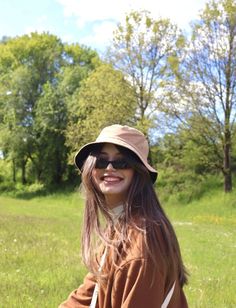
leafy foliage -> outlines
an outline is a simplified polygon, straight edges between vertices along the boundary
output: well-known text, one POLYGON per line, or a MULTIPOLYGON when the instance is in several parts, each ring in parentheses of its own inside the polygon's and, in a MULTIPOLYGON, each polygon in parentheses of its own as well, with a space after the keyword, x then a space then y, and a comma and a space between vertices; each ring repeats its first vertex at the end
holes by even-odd
POLYGON ((232 187, 232 172, 231 161, 232 139, 234 132, 234 127, 236 116, 236 7, 235 0, 224 0, 222 1, 212 1, 207 4, 205 10, 202 12, 200 21, 193 24, 192 36, 183 54, 183 59, 176 75, 176 86, 170 88, 169 97, 171 103, 167 104, 167 108, 169 112, 176 116, 187 125, 189 124, 188 119, 192 117, 195 121, 191 121, 191 135, 197 135, 200 131, 202 136, 201 140, 211 148, 215 153, 219 170, 223 173, 225 181, 225 191, 231 191, 232 187))
POLYGON ((41 34, 35 33, 14 38, 3 37, 0 44, 0 188, 20 187, 19 183, 39 186, 44 188, 61 185, 65 181, 72 183, 76 178, 75 168, 71 165, 73 153, 83 144, 95 139, 100 130, 105 126, 114 123, 127 124, 138 128, 147 135, 151 148, 150 162, 159 170, 159 184, 167 196, 178 193, 181 200, 188 201, 204 193, 206 180, 213 183, 222 183, 218 178, 219 171, 223 174, 225 191, 231 191, 233 186, 232 178, 236 170, 236 37, 236 6, 234 0, 215 0, 208 3, 197 20, 192 23, 191 37, 187 37, 168 19, 153 19, 148 11, 131 11, 117 27, 106 59, 108 63, 102 61, 96 52, 87 47, 76 44, 64 44, 56 36, 46 33, 41 34))
POLYGON ((0 85, 0 121, 1 132, 0 139, 0 146, 5 159, 11 160, 13 165, 13 178, 16 182, 17 168, 21 169, 23 183, 36 181, 40 181, 48 185, 59 184, 68 177, 67 157, 68 150, 65 144, 65 131, 67 126, 69 98, 80 85, 81 80, 86 77, 88 73, 98 62, 96 53, 87 48, 83 48, 78 45, 63 45, 57 37, 52 35, 32 33, 33 34, 7 40, 0 44, 0 85))
POLYGON ((149 128, 153 126, 153 121, 156 113, 160 108, 163 98, 163 88, 167 80, 171 79, 173 75, 170 66, 178 65, 178 61, 176 56, 178 48, 180 47, 183 37, 177 27, 171 23, 169 19, 160 19, 154 20, 147 11, 134 12, 134 11, 126 16, 124 23, 120 23, 114 33, 113 42, 108 52, 108 59, 114 66, 123 72, 127 79, 134 88, 137 105, 137 109, 135 114, 138 127, 148 136, 149 128))
POLYGON ((67 143, 74 151, 86 143, 95 139, 103 127, 116 123, 121 124, 133 124, 133 119, 136 105, 132 87, 130 85, 124 78, 121 72, 114 70, 110 65, 104 64, 95 69, 75 92, 72 98, 70 112, 70 120, 67 132, 67 143))

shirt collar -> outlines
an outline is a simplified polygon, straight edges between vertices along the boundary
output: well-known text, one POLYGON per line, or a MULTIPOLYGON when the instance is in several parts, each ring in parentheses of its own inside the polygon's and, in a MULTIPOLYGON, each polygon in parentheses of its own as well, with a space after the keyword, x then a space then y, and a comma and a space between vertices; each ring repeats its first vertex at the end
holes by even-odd
POLYGON ((111 209, 109 209, 109 214, 111 215, 113 222, 116 222, 122 214, 124 211, 124 205, 122 204, 120 205, 119 205, 111 209))

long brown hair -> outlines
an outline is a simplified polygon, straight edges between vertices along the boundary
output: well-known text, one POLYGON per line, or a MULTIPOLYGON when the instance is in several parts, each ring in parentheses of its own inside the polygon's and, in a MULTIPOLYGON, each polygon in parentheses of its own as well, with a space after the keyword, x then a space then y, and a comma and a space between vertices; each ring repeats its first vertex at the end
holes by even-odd
POLYGON ((103 195, 93 182, 92 171, 95 166, 97 157, 101 148, 100 144, 88 157, 83 165, 82 176, 82 184, 86 199, 82 237, 82 254, 84 262, 91 272, 98 274, 99 262, 96 258, 96 252, 101 243, 110 247, 112 251, 114 264, 117 265, 117 260, 121 258, 120 247, 125 250, 132 240, 128 236, 128 230, 131 226, 138 229, 144 233, 147 251, 153 259, 154 265, 158 267, 158 262, 153 257, 157 248, 160 251, 162 262, 166 266, 168 273, 168 277, 172 277, 173 273, 177 273, 181 286, 187 283, 187 273, 183 263, 177 238, 174 230, 159 201, 151 180, 150 174, 146 168, 134 153, 122 147, 117 146, 118 149, 125 157, 134 170, 134 175, 128 192, 127 199, 124 205, 124 214, 119 218, 118 228, 114 225, 103 195), (162 241, 165 245, 160 242, 156 226, 161 230, 162 241), (112 231, 117 233, 116 240, 112 237, 112 231), (140 218, 137 223, 137 217, 141 218, 142 223, 140 225, 140 218), (103 220, 104 216, 105 222, 103 220))

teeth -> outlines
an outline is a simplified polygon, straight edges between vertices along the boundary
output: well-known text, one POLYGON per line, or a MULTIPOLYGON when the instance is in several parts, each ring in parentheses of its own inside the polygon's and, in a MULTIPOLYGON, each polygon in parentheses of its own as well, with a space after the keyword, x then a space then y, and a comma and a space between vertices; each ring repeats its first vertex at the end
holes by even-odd
POLYGON ((120 178, 116 177, 104 177, 104 180, 108 182, 115 182, 120 181, 120 178))

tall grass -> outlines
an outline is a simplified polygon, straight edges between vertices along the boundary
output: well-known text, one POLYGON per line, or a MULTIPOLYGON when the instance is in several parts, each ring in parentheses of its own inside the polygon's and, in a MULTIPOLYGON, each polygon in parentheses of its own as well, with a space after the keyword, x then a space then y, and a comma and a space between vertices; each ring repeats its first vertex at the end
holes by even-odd
MULTIPOLYGON (((59 303, 65 299, 69 293, 81 283, 86 272, 80 258, 80 231, 82 220, 83 202, 77 193, 59 193, 49 196, 39 197, 29 200, 0 197, 0 307, 20 308, 35 307, 57 307, 59 303)), ((199 200, 183 205, 172 199, 164 207, 174 225, 180 242, 183 258, 190 273, 189 284, 185 289, 190 307, 216 308, 231 307, 236 307, 236 269, 235 265, 236 249, 236 193, 227 195, 215 190, 213 196, 209 193, 199 200)))

